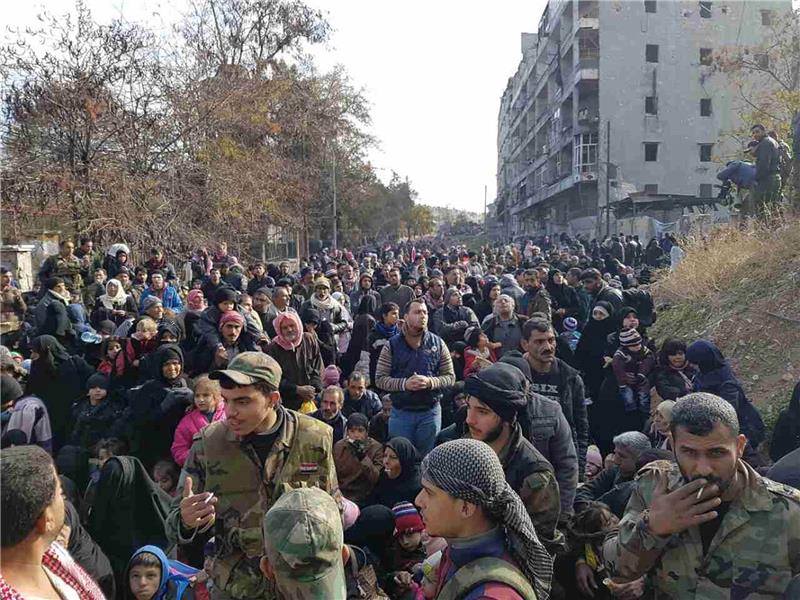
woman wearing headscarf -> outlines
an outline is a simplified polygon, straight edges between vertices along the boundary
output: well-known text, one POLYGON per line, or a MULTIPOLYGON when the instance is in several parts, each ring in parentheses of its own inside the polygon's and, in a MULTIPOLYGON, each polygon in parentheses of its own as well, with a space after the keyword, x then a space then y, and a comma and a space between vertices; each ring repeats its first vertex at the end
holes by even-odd
POLYGON ((800 382, 798 382, 794 388, 788 407, 781 411, 775 426, 770 446, 770 455, 772 460, 776 462, 789 453, 800 447, 800 382))
POLYGON ((297 411, 304 401, 313 400, 315 395, 322 390, 321 376, 323 365, 319 343, 313 334, 303 332, 303 325, 297 313, 291 310, 278 314, 272 322, 276 333, 265 352, 274 358, 282 368, 280 391, 284 407, 297 411))
POLYGON ((413 502, 421 488, 419 466, 419 455, 416 449, 410 441, 403 437, 394 437, 384 445, 383 456, 383 468, 372 495, 364 505, 378 504, 391 508, 401 502, 413 502))
POLYGON ((539 539, 523 502, 507 482, 498 456, 486 443, 471 439, 460 439, 446 443, 433 449, 422 462, 421 473, 424 488, 416 500, 429 535, 446 537, 448 542, 437 571, 437 585, 434 597, 475 599, 486 597, 517 597, 544 600, 549 598, 554 561, 539 539), (475 510, 460 511, 459 499, 475 510))
POLYGON ((765 437, 764 424, 760 414, 747 397, 741 384, 724 358, 721 352, 715 344, 706 340, 698 340, 689 345, 686 352, 686 359, 698 367, 699 372, 694 381, 694 391, 712 393, 728 401, 736 410, 740 425, 741 432, 748 438, 748 446, 754 451, 765 437))
POLYGON ((98 297, 96 304, 91 316, 91 322, 94 327, 98 328, 101 321, 108 320, 113 322, 116 326, 120 326, 126 319, 135 319, 139 313, 135 302, 131 296, 125 292, 121 283, 116 279, 111 279, 106 283, 105 290, 105 294, 98 297))
POLYGON ((576 360, 582 373, 586 391, 586 396, 596 400, 605 375, 605 367, 604 356, 608 336, 616 330, 615 322, 612 318, 613 310, 612 305, 605 301, 599 301, 592 310, 589 320, 585 326, 575 352, 576 360))
POLYGON ((369 370, 369 350, 368 341, 370 333, 376 321, 374 315, 378 308, 375 298, 369 294, 361 297, 356 317, 353 323, 353 329, 349 345, 341 360, 343 376, 346 380, 355 370, 366 374, 369 370))
POLYGON ((666 339, 658 355, 658 363, 653 378, 654 385, 659 396, 665 400, 675 400, 692 392, 697 369, 686 359, 686 344, 676 339, 666 339))
POLYGON ((139 458, 148 470, 160 459, 171 457, 170 448, 176 427, 185 413, 185 409, 192 404, 193 396, 183 377, 184 356, 180 348, 175 344, 164 344, 154 351, 152 365, 155 373, 153 378, 131 391, 129 402, 131 431, 131 454, 139 458))
POLYGON ((70 355, 66 350, 53 336, 43 335, 34 339, 31 345, 31 368, 26 387, 26 394, 39 397, 47 408, 53 435, 53 449, 54 455, 67 442, 71 409, 73 402, 84 394, 86 383, 95 370, 81 357, 70 355))

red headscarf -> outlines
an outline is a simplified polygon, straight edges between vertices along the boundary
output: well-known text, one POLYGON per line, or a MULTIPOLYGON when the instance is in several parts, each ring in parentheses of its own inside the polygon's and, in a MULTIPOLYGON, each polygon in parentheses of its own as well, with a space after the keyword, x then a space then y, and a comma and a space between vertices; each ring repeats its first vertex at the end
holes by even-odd
POLYGON ((285 350, 294 350, 302 343, 303 327, 299 315, 295 312, 291 310, 286 311, 277 315, 273 320, 273 324, 276 334, 272 340, 285 350), (286 319, 293 321, 297 327, 298 333, 297 340, 293 343, 286 339, 281 332, 281 325, 286 319))

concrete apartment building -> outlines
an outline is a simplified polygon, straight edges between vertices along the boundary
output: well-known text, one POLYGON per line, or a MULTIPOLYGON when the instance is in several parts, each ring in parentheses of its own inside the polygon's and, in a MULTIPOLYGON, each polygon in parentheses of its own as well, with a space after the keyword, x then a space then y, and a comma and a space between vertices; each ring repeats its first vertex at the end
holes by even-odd
POLYGON ((687 205, 716 196, 715 178, 724 157, 740 156, 741 142, 724 135, 740 126, 734 108, 736 85, 724 74, 714 71, 711 57, 725 47, 757 45, 763 41, 772 19, 791 8, 791 0, 729 1, 621 0, 549 0, 536 33, 521 33, 522 61, 502 95, 498 121, 497 197, 490 211, 494 236, 505 238, 559 233, 603 235, 615 215, 607 208, 624 199, 660 200, 661 211, 649 215, 662 220, 675 219, 687 205))

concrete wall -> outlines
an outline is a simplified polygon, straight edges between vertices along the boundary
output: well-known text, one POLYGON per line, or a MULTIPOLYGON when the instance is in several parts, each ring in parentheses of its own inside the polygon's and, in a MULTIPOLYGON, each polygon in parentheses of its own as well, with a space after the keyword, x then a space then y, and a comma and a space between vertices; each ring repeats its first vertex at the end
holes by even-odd
MULTIPOLYGON (((698 2, 674 2, 658 1, 656 14, 645 13, 643 2, 600 1, 600 73, 601 157, 605 160, 605 121, 611 120, 611 162, 619 166, 623 178, 641 190, 645 184, 658 184, 658 194, 698 195, 701 183, 716 183, 715 176, 721 164, 713 162, 700 163, 699 143, 717 143, 720 135, 739 127, 734 104, 736 89, 725 74, 712 73, 712 67, 700 65, 700 48, 711 48, 716 52, 727 46, 759 44, 768 29, 761 25, 761 9, 771 9, 779 12, 792 8, 789 0, 765 0, 757 2, 712 2, 712 18, 700 18, 698 2), (644 162, 644 141, 659 142, 658 162, 644 162), (645 44, 658 44, 660 61, 655 64, 645 62, 645 44), (658 116, 645 115, 645 96, 658 97, 658 116), (712 116, 700 117, 700 98, 712 98, 712 116)), ((742 148, 737 142, 714 146, 713 159, 737 153, 742 148)))

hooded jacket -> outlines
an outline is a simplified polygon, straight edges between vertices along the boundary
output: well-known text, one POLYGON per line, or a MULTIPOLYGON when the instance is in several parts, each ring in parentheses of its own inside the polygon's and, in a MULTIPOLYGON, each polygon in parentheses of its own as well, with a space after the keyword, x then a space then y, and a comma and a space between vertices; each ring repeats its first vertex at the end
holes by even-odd
POLYGON ((364 505, 380 504, 389 508, 400 502, 413 502, 421 489, 420 470, 420 458, 416 449, 408 439, 401 437, 394 437, 384 445, 384 455, 387 449, 394 451, 398 458, 401 466, 401 473, 395 480, 387 477, 385 471, 382 470, 371 499, 364 505))
POLYGON ((777 461, 794 450, 800 447, 800 382, 798 382, 794 388, 790 402, 788 407, 781 411, 775 426, 770 447, 770 455, 773 461, 777 461))
POLYGON ((193 442, 193 437, 206 426, 213 422, 225 420, 225 406, 223 401, 219 401, 210 421, 206 415, 196 408, 195 408, 184 416, 179 423, 176 429, 171 449, 172 456, 177 464, 182 467, 184 464, 189 451, 193 442))
POLYGON ((200 572, 199 570, 175 560, 168 559, 165 553, 159 547, 152 545, 145 545, 134 552, 128 564, 125 580, 127 582, 129 577, 130 565, 136 556, 143 553, 149 553, 155 555, 161 563, 161 578, 157 592, 150 600, 191 600, 195 598, 195 593, 190 584, 190 578, 200 572))
POLYGON ((515 302, 517 312, 521 311, 521 304, 522 298, 525 294, 525 290, 520 286, 513 274, 504 274, 500 279, 501 293, 511 296, 515 302))
POLYGON ((747 397, 741 384, 719 350, 712 342, 705 340, 699 340, 694 342, 687 348, 686 357, 688 361, 697 365, 700 371, 694 381, 694 391, 712 393, 728 401, 736 410, 741 432, 745 435, 753 448, 757 448, 765 436, 765 427, 760 414, 747 397))

